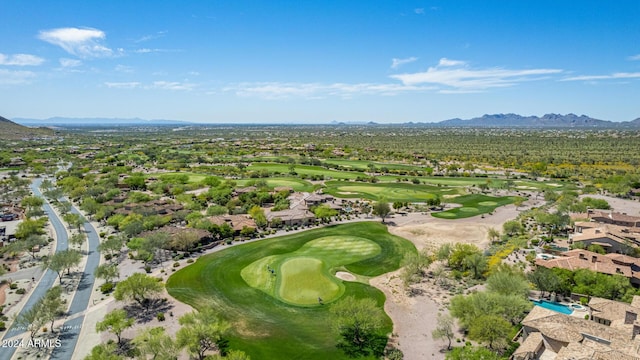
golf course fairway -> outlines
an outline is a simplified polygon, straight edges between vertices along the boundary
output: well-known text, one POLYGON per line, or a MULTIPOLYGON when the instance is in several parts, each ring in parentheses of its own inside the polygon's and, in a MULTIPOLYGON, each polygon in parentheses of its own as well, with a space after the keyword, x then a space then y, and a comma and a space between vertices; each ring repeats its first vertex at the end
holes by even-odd
MULTIPOLYGON (((406 256, 416 253, 416 249, 408 240, 389 234, 385 226, 377 222, 361 222, 324 227, 275 238, 257 241, 232 247, 200 257, 196 262, 178 271, 167 280, 166 288, 171 296, 196 308, 212 307, 232 326, 226 338, 230 348, 244 351, 253 359, 350 359, 336 346, 341 338, 329 314, 330 308, 348 296, 374 299, 379 307, 383 309, 385 298, 382 292, 368 284, 368 278, 398 269, 406 256), (356 281, 344 281, 334 276, 337 271, 346 271, 355 275, 356 281)), ((392 331, 391 319, 386 317, 382 335, 392 331)))

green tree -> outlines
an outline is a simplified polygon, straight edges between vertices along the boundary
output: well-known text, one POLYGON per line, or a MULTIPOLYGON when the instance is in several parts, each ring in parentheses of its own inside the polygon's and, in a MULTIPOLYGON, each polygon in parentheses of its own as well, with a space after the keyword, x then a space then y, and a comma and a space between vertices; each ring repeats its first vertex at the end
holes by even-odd
POLYGON ((42 198, 35 196, 28 196, 23 198, 21 202, 21 206, 22 206, 29 209, 37 209, 43 206, 44 202, 42 198))
POLYGON ((104 317, 103 321, 96 323, 96 331, 101 332, 108 331, 116 335, 117 339, 117 344, 120 345, 122 332, 129 327, 133 326, 134 322, 134 318, 129 318, 126 311, 122 309, 118 309, 113 311, 109 313, 104 317))
POLYGON ((248 214, 252 217, 256 224, 259 228, 265 228, 267 224, 267 220, 263 209, 259 206, 255 205, 249 210, 248 214))
POLYGON ((536 288, 542 292, 542 297, 547 292, 552 293, 556 293, 561 291, 561 281, 559 277, 550 269, 540 266, 534 270, 528 273, 527 274, 527 278, 536 288))
POLYGON ((465 270, 465 258, 473 254, 478 254, 482 255, 480 249, 476 246, 472 244, 460 243, 456 243, 451 250, 448 260, 448 264, 452 269, 461 270, 465 270))
POLYGON ((491 227, 488 229, 487 236, 491 242, 494 242, 500 239, 501 234, 500 231, 492 227, 491 227))
MULTIPOLYGON (((25 250, 29 250, 33 260, 37 259, 36 258, 36 250, 49 243, 43 236, 33 234, 28 236, 25 240, 22 241, 22 245, 25 250)), ((15 242, 18 243, 20 242, 15 242)))
POLYGON ((76 250, 67 249, 62 251, 57 252, 43 262, 43 268, 50 269, 57 273, 60 281, 62 284, 62 275, 66 269, 68 275, 70 274, 70 270, 81 262, 81 254, 76 250))
POLYGON ((17 239, 25 239, 31 235, 45 235, 44 227, 45 223, 46 225, 47 219, 45 218, 35 219, 31 219, 27 218, 18 224, 17 226, 15 235, 17 239))
POLYGON ((119 278, 119 270, 117 264, 101 264, 96 268, 95 273, 95 277, 100 278, 105 280, 105 283, 108 283, 115 279, 119 278))
POLYGON ((101 344, 94 347, 91 352, 84 360, 124 360, 125 358, 121 356, 116 353, 116 345, 113 343, 104 343, 106 344, 101 344))
POLYGON ((438 313, 437 319, 437 323, 436 328, 432 331, 432 335, 433 339, 448 339, 448 344, 447 349, 450 350, 451 348, 451 342, 455 335, 453 330, 454 320, 451 315, 448 314, 438 313))
POLYGON ((132 300, 146 308, 148 307, 149 298, 161 292, 163 288, 162 283, 158 282, 156 278, 140 273, 135 273, 117 284, 114 294, 114 298, 119 301, 128 300, 132 300))
POLYGON ((504 349, 507 345, 507 340, 512 332, 514 332, 510 323, 501 317, 496 315, 482 315, 472 321, 469 328, 469 332, 468 336, 472 340, 488 343, 489 349, 504 349))
POLYGON ((219 318, 212 308, 206 308, 199 312, 193 312, 182 316, 179 320, 181 326, 176 335, 177 344, 181 348, 185 348, 190 355, 200 360, 205 359, 207 352, 219 350, 218 344, 230 327, 227 322, 219 318))
POLYGON ((382 223, 385 223, 385 218, 390 214, 391 210, 389 203, 382 199, 381 200, 374 203, 373 208, 373 214, 381 217, 382 221, 382 223))
POLYGON ((529 288, 529 284, 527 280, 521 272, 520 273, 502 270, 493 272, 487 279, 487 290, 489 291, 498 293, 504 295, 512 295, 510 294, 520 295, 524 297, 528 296, 529 288))
POLYGON ((30 332, 30 336, 32 340, 33 340, 37 332, 46 324, 47 320, 42 309, 42 301, 37 301, 30 309, 21 312, 19 316, 16 319, 15 323, 19 326, 26 328, 30 332))
POLYGON ((127 240, 127 236, 124 234, 120 234, 113 236, 109 236, 108 238, 98 245, 98 250, 101 252, 106 252, 112 256, 112 258, 118 256, 123 246, 127 240))
POLYGON ((63 315, 66 308, 66 305, 62 298, 62 286, 56 286, 49 289, 41 300, 41 308, 43 320, 50 322, 50 329, 53 333, 54 322, 56 319, 63 315))
POLYGON ((383 325, 384 314, 373 299, 368 298, 358 299, 352 296, 348 296, 333 305, 330 310, 336 327, 344 340, 339 346, 350 355, 367 356, 373 353, 377 355, 383 351, 384 345, 382 349, 377 348, 379 345, 376 341, 379 332, 383 325))
POLYGON ((177 360, 180 351, 174 339, 166 333, 164 327, 155 327, 153 328, 146 328, 138 335, 133 339, 133 343, 139 352, 142 359, 163 360, 177 360))
POLYGON ((524 228, 520 222, 516 220, 508 220, 510 221, 506 221, 503 225, 503 232, 508 235, 511 236, 513 235, 522 233, 524 230, 524 228))
POLYGON ((313 212, 316 217, 316 218, 320 219, 324 222, 326 222, 332 217, 337 215, 338 211, 330 208, 330 206, 326 204, 323 204, 316 207, 315 208, 313 212))
POLYGON ((63 214, 63 219, 70 227, 74 227, 76 228, 79 233, 83 224, 86 223, 86 219, 79 214, 75 213, 68 213, 64 215, 63 214))
POLYGON ((445 359, 448 360, 501 360, 502 357, 488 349, 484 347, 463 346, 465 347, 456 347, 451 351, 447 353, 445 359))
POLYGON ((463 263, 464 267, 472 272, 475 279, 479 279, 483 277, 483 273, 487 268, 487 258, 480 253, 476 252, 468 255, 463 259, 463 263))
POLYGON ((84 244, 87 238, 87 236, 83 233, 76 233, 69 238, 69 242, 73 245, 80 247, 84 244))

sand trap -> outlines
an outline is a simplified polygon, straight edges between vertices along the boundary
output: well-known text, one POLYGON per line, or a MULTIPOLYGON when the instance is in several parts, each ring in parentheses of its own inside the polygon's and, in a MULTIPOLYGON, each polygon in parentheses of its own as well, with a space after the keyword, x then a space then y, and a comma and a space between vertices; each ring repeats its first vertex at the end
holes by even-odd
POLYGON ((335 276, 338 278, 345 281, 355 281, 356 279, 356 278, 353 274, 346 272, 340 271, 335 274, 335 276))

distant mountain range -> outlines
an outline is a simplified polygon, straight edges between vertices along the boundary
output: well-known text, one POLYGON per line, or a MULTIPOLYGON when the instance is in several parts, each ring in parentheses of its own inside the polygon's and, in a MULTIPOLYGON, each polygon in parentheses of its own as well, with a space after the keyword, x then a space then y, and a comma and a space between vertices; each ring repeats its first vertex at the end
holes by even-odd
POLYGON ((50 129, 44 128, 31 128, 24 126, 20 125, 1 116, 0 117, 0 140, 16 140, 20 139, 42 137, 47 136, 45 137, 54 136, 54 131, 50 129))
POLYGON ((54 117, 46 119, 15 118, 13 121, 19 124, 27 126, 40 126, 79 127, 103 127, 126 126, 171 126, 190 125, 195 123, 185 121, 157 119, 149 120, 137 118, 77 118, 54 117))
MULTIPOLYGON (((565 115, 559 114, 546 114, 540 117, 536 116, 526 116, 511 113, 487 115, 465 120, 457 118, 435 122, 410 122, 397 125, 414 126, 437 127, 519 128, 609 128, 622 129, 627 128, 640 129, 640 118, 631 121, 617 122, 592 118, 585 115, 577 115, 570 113, 565 115)), ((137 118, 77 118, 53 117, 46 119, 35 119, 19 118, 13 119, 16 123, 27 126, 62 127, 107 127, 130 126, 180 126, 195 125, 206 126, 207 124, 176 120, 169 120, 159 119, 149 120, 137 118)), ((330 125, 344 126, 353 125, 366 126, 387 125, 370 121, 350 121, 344 122, 332 121, 330 125)), ((248 125, 260 125, 256 123, 248 125)))
POLYGON ((459 118, 441 121, 433 124, 434 126, 453 127, 499 127, 554 128, 640 128, 640 117, 632 121, 618 122, 597 119, 584 115, 579 116, 571 113, 566 115, 556 114, 546 114, 541 117, 535 116, 523 116, 511 113, 509 114, 502 114, 486 115, 466 120, 459 119, 459 118))

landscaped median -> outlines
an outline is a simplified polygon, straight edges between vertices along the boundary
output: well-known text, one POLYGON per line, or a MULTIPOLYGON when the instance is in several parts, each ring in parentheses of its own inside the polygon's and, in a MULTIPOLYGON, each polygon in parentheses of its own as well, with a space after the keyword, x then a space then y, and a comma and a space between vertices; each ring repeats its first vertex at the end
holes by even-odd
MULTIPOLYGON (((349 296, 374 298, 382 310, 385 298, 380 291, 368 285, 367 278, 398 269, 407 255, 416 253, 415 247, 405 239, 389 234, 385 226, 375 222, 360 222, 327 227, 276 238, 240 245, 202 257, 195 263, 175 273, 167 282, 167 290, 172 296, 197 308, 212 305, 232 326, 229 342, 230 347, 242 350, 255 359, 349 359, 337 346, 340 337, 331 320, 329 309, 349 296), (336 271, 345 271, 355 275, 356 281, 343 281, 335 276, 336 271)), ((388 317, 383 330, 388 334, 393 327, 388 317)))

